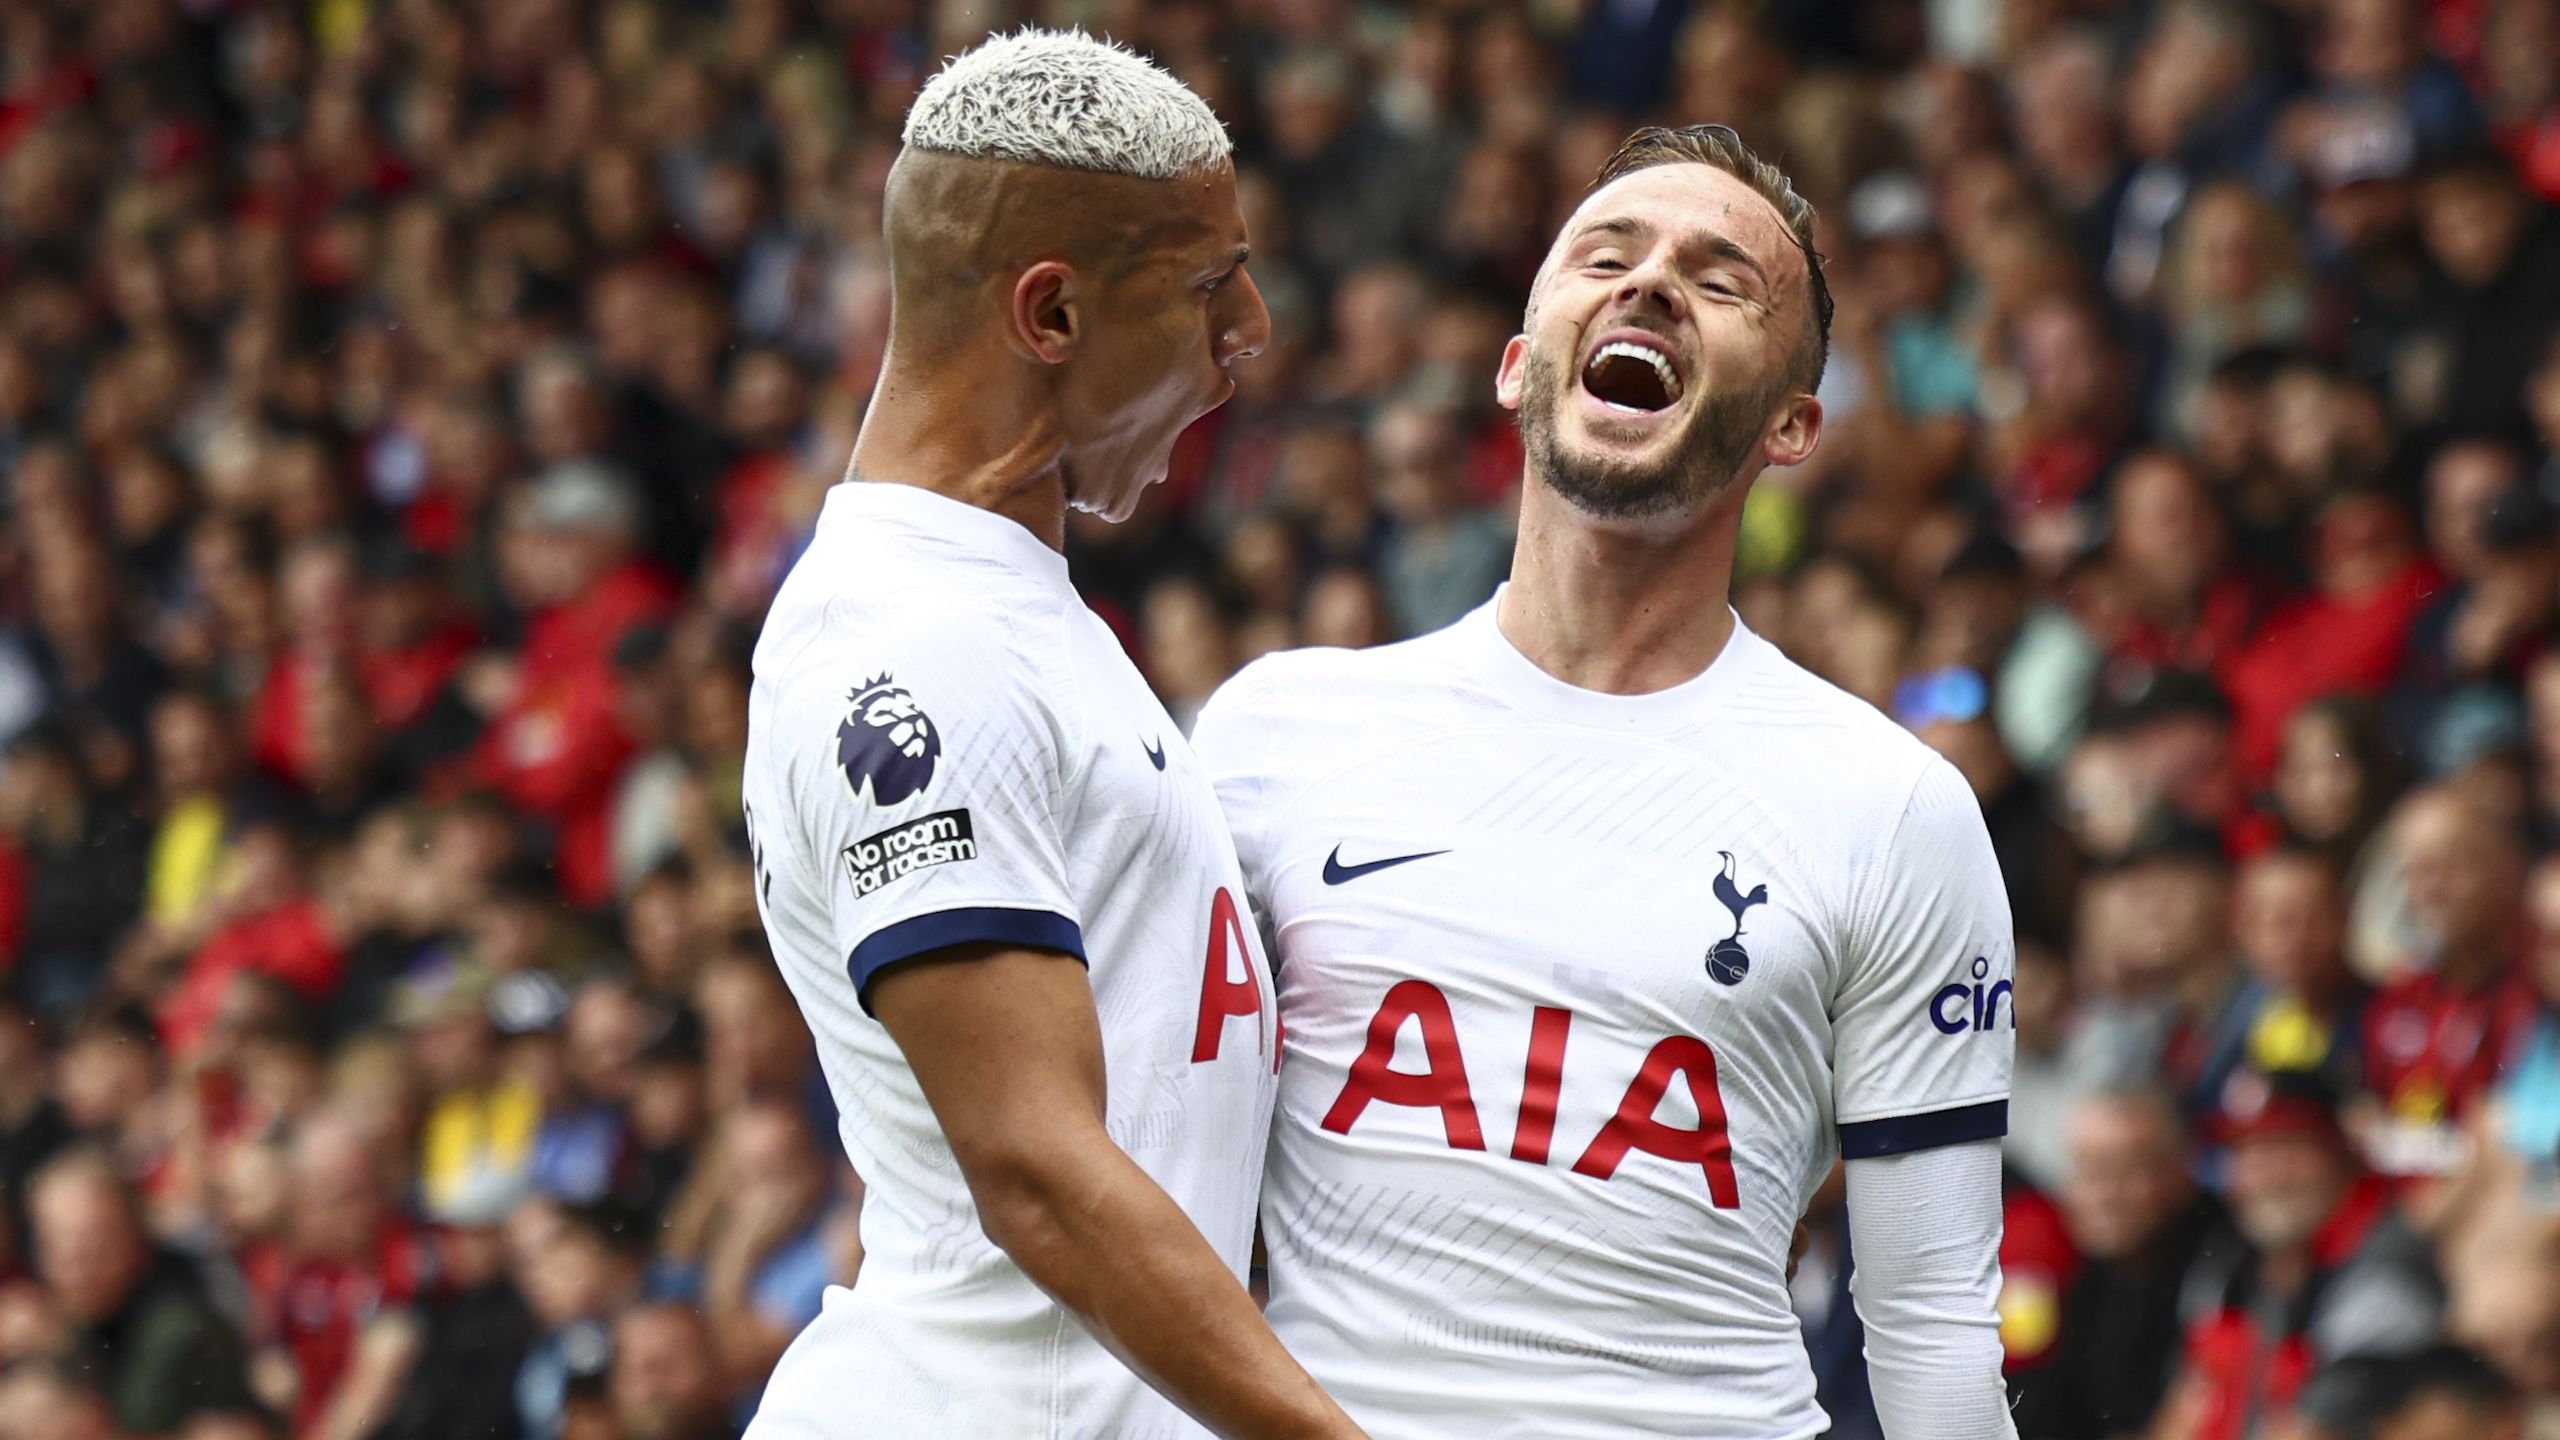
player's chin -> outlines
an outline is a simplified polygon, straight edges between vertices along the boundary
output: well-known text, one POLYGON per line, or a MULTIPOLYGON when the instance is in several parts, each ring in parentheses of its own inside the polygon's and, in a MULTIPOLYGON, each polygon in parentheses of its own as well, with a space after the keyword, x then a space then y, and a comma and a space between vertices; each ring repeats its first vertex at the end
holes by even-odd
POLYGON ((1123 523, 1133 517, 1143 502, 1146 491, 1165 480, 1169 473, 1169 445, 1166 450, 1127 468, 1114 477, 1114 483, 1109 490, 1076 497, 1071 503, 1073 508, 1114 524, 1123 523))
POLYGON ((1568 456, 1587 465, 1648 471, 1664 467, 1678 454, 1683 442, 1683 428, 1670 410, 1633 418, 1615 414, 1593 414, 1576 405, 1560 429, 1568 456))
POLYGON ((1088 493, 1075 495, 1068 500, 1068 509, 1090 515, 1112 524, 1123 523, 1134 515, 1146 488, 1163 479, 1159 472, 1151 476, 1137 477, 1107 493, 1088 493))

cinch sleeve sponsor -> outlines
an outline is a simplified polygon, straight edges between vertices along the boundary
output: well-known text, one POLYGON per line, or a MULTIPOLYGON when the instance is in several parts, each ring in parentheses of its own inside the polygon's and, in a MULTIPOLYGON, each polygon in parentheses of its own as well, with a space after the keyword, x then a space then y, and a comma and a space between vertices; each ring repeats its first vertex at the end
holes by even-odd
POLYGON ((1853 1160, 2003 1136, 2014 1046, 2014 936, 2000 872, 1975 798, 1957 770, 1935 759, 1916 786, 1898 825, 1860 892, 1865 913, 1857 918, 1833 1010, 1835 1111, 1842 1153, 1853 1160))

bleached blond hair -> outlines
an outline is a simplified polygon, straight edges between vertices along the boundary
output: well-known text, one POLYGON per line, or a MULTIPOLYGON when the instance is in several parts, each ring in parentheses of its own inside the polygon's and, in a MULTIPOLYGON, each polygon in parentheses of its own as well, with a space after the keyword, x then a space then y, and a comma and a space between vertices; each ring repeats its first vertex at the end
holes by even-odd
POLYGON ((953 58, 923 87, 906 118, 902 139, 908 147, 974 158, 988 158, 1153 180, 1184 179, 1214 170, 1229 157, 1233 144, 1205 101, 1165 70, 1119 45, 1084 33, 1029 28, 991 38, 953 58))

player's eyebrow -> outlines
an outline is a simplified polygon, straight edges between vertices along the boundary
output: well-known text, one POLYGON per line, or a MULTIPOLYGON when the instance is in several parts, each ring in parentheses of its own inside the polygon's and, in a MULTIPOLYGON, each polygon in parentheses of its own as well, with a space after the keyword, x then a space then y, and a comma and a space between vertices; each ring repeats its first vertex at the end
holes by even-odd
POLYGON ((1625 216, 1608 216, 1594 219, 1577 228, 1572 239, 1577 244, 1594 235, 1605 234, 1629 237, 1639 237, 1650 232, 1651 227, 1644 222, 1625 216))
MULTIPOLYGON (((1686 241, 1684 248, 1702 251, 1713 259, 1735 263, 1749 270, 1764 290, 1772 288, 1766 269, 1744 246, 1723 233, 1703 231, 1695 234, 1686 241)), ((1573 243, 1577 246, 1596 234, 1640 238, 1652 233, 1650 223, 1628 216, 1604 216, 1586 222, 1573 232, 1573 243)))
POLYGON ((1697 238, 1693 243, 1714 258, 1739 264, 1750 271, 1765 291, 1771 287, 1769 277, 1764 267, 1747 249, 1729 237, 1721 234, 1707 234, 1697 238))

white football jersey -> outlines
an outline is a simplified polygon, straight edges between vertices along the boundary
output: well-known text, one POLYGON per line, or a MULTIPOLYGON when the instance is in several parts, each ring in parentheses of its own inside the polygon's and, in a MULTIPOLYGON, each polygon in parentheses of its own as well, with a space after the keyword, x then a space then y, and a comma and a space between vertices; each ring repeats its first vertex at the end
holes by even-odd
POLYGON ((1495 623, 1496 600, 1441 633, 1369 651, 1312 650, 1266 656, 1216 694, 1195 728, 1275 947, 1285 1058, 1263 1217, 1276 1331, 1376 1440, 1688 1436, 1746 1440, 1818 1436, 1826 1427, 1783 1273, 1794 1225, 1837 1154, 1872 1157, 2002 1134, 2014 1030, 2010 916, 1976 800, 1953 768, 1870 707, 1810 676, 1742 626, 1707 671, 1676 688, 1634 697, 1585 692, 1546 675, 1511 646, 1495 623))
POLYGON ((751 1434, 762 1440, 860 1436, 1144 1440, 1205 1433, 1106 1352, 984 1236, 966 1182, 900 1049, 867 1010, 865 986, 885 968, 951 944, 990 942, 1068 951, 1086 961, 1105 1047, 1108 1132, 1177 1202, 1240 1277, 1248 1262, 1277 1062, 1276 1020, 1233 849, 1205 772, 1112 633, 1077 598, 1063 559, 1014 521, 918 488, 853 481, 831 491, 811 544, 780 589, 755 650, 744 790, 762 913, 779 964, 816 1039, 850 1159, 868 1187, 860 1221, 866 1256, 855 1287, 835 1290, 775 1370, 751 1434))

